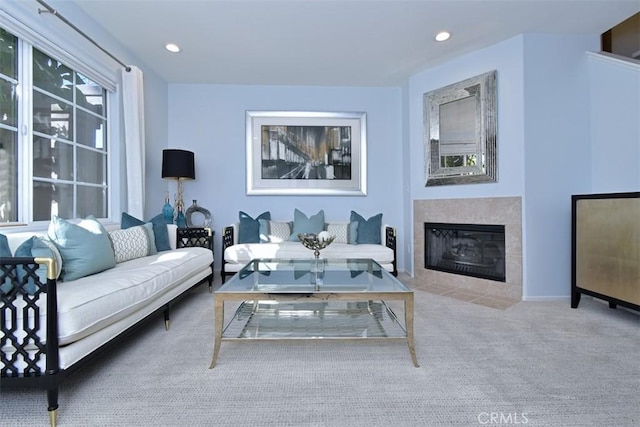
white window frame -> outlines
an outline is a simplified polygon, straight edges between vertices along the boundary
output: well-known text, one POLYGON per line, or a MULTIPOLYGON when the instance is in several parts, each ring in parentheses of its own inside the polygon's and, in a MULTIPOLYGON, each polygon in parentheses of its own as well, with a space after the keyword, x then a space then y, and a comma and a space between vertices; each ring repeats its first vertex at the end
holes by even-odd
POLYGON ((29 22, 34 25, 35 20, 23 11, 18 10, 11 14, 4 10, 0 10, 0 17, 4 18, 0 26, 18 38, 18 77, 19 81, 18 96, 18 136, 18 217, 16 223, 0 224, 0 232, 35 230, 42 230, 47 228, 49 221, 33 221, 33 181, 32 158, 33 153, 32 82, 32 46, 99 84, 106 90, 107 137, 105 142, 107 153, 107 186, 108 190, 107 207, 107 218, 100 218, 103 223, 115 223, 120 220, 114 218, 114 213, 120 211, 121 192, 119 175, 121 171, 121 147, 115 141, 121 140, 121 98, 119 77, 121 68, 114 66, 111 60, 88 50, 78 47, 85 41, 78 34, 75 39, 62 31, 44 35, 29 27, 29 22), (75 51, 77 56, 71 55, 68 51, 75 51))

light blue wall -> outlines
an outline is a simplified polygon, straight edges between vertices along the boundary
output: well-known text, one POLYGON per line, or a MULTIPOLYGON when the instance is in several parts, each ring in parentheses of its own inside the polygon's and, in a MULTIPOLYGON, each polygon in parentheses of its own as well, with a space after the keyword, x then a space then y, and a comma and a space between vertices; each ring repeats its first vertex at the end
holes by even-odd
MULTIPOLYGON (((519 36, 414 75, 409 81, 409 156, 404 159, 410 171, 411 200, 428 199, 518 196, 523 199, 523 298, 528 299, 567 297, 570 291, 570 195, 605 187, 610 191, 628 189, 638 173, 638 78, 629 76, 623 81, 609 82, 619 93, 623 88, 632 89, 620 108, 631 109, 631 113, 618 115, 616 108, 606 119, 606 125, 599 125, 596 130, 605 129, 615 123, 614 117, 621 117, 625 122, 623 134, 615 146, 629 154, 624 170, 616 179, 605 173, 592 174, 592 170, 605 169, 614 174, 601 160, 602 152, 612 158, 603 137, 597 137, 592 148, 590 117, 589 72, 586 51, 599 49, 599 37, 595 35, 566 36, 529 34, 519 36), (488 71, 497 69, 498 107, 498 183, 431 187, 424 187, 423 93, 488 71)), ((591 90, 602 99, 612 91, 606 86, 591 90)), ((619 96, 615 95, 597 102, 615 103, 619 96)), ((412 225, 405 222, 405 239, 409 238, 412 225)), ((412 259, 407 250, 406 267, 412 259)), ((405 204, 405 209, 413 208, 405 204)))
MULTIPOLYGON (((523 92, 523 46, 522 37, 516 37, 417 74, 409 80, 409 146, 408 167, 411 171, 410 186, 412 200, 514 196, 524 196, 524 113, 522 100, 523 92), (494 183, 425 187, 425 170, 423 96, 427 92, 492 70, 497 70, 498 140, 498 182, 494 183)), ((413 235, 412 222, 404 225, 413 235)), ((407 205, 406 209, 413 210, 412 205, 407 205)), ((412 260, 412 256, 407 256, 407 260, 412 260)))
MULTIPOLYGON (((524 297, 529 300, 569 296, 570 283, 570 195, 579 192, 587 192, 601 184, 591 176, 593 165, 601 164, 595 156, 603 142, 591 144, 589 76, 585 51, 598 49, 598 36, 521 35, 412 76, 403 88, 332 88, 259 86, 169 85, 169 146, 195 150, 197 160, 197 180, 186 184, 185 200, 196 198, 213 213, 215 231, 236 220, 238 209, 255 215, 269 209, 275 218, 290 219, 295 206, 309 214, 324 208, 327 218, 345 221, 351 208, 368 216, 383 211, 386 222, 396 225, 399 235, 399 270, 412 271, 412 200, 425 199, 519 196, 523 199, 523 251, 524 297), (245 110, 269 110, 364 111, 368 113, 369 195, 364 197, 245 196, 245 110), (498 72, 498 183, 431 187, 424 187, 423 94, 429 91, 494 69, 498 72)), ((639 156, 633 151, 637 142, 630 142, 632 156, 639 156)), ((155 203, 161 204, 161 191, 155 203)), ((219 252, 219 236, 215 244, 219 252)))
MULTIPOLYGON (((92 28, 92 36, 119 58, 142 69, 145 77, 146 149, 146 216, 159 212, 168 183, 160 178, 162 148, 171 147, 195 150, 197 180, 185 184, 185 200, 198 199, 200 204, 213 212, 216 235, 216 259, 220 258, 220 229, 235 220, 239 209, 255 215, 269 209, 277 219, 291 218, 296 207, 310 214, 324 208, 328 219, 347 220, 351 208, 367 216, 384 212, 384 221, 398 227, 398 269, 412 272, 413 200, 472 197, 519 196, 523 198, 524 296, 530 299, 570 295, 570 197, 572 193, 638 191, 640 182, 640 77, 637 67, 622 68, 609 62, 587 59, 586 50, 599 50, 599 36, 522 35, 413 75, 402 88, 334 88, 265 86, 169 85, 70 2, 51 0, 51 4, 67 18, 92 28), (245 110, 340 111, 365 111, 368 116, 368 197, 245 196, 245 110), (435 187, 424 187, 423 93, 495 69, 498 75, 498 183, 435 187)), ((35 9, 17 2, 8 7, 42 20, 35 9)), ((84 43, 78 36, 61 29, 71 47, 84 43)), ((121 142, 121 135, 112 135, 112 140, 121 142)))
POLYGON ((523 130, 523 112, 522 100, 523 90, 522 37, 517 37, 500 43, 414 75, 410 80, 410 148, 412 153, 410 166, 412 171, 411 192, 413 199, 432 199, 474 197, 516 196, 523 194, 524 178, 523 167, 524 163, 523 152, 524 135, 523 130), (425 174, 423 96, 427 92, 492 70, 497 70, 498 140, 498 183, 425 187, 425 174))
POLYGON ((624 62, 600 55, 590 55, 588 59, 590 76, 592 150, 591 154, 592 176, 592 192, 598 193, 640 191, 640 60, 633 63, 628 61, 624 62))
POLYGON ((403 216, 403 225, 399 230, 398 240, 400 243, 397 248, 398 252, 403 254, 404 264, 404 272, 413 273, 413 228, 412 224, 413 218, 412 203, 413 205, 412 188, 412 174, 415 173, 411 168, 411 157, 413 153, 411 149, 411 120, 410 87, 409 82, 402 87, 402 104, 403 110, 402 114, 403 136, 403 154, 402 158, 403 184, 402 192, 403 196, 402 200, 404 209, 403 216))
MULTIPOLYGON (((274 219, 292 220, 295 207, 309 215, 323 209, 327 220, 348 221, 351 209, 367 217, 383 212, 383 222, 401 228, 403 217, 402 188, 402 109, 400 88, 367 88, 210 85, 170 84, 169 89, 169 147, 194 150, 196 158, 196 180, 185 182, 185 201, 188 206, 194 198, 202 206, 210 210, 214 218, 216 265, 218 269, 220 256, 220 235, 222 227, 237 221, 238 211, 243 210, 254 217, 268 209, 274 219), (246 110, 307 111, 362 111, 367 113, 368 179, 368 196, 246 196, 245 115, 246 110)), ((160 192, 154 202, 159 208, 163 202, 160 192)), ((399 269, 403 269, 402 252, 398 257, 399 269)))
POLYGON ((568 296, 570 292, 571 270, 571 195, 579 192, 588 191, 590 186, 590 172, 589 85, 586 51, 599 49, 599 36, 525 35, 524 40, 524 59, 525 79, 523 102, 525 114, 525 193, 523 234, 526 238, 524 265, 524 295, 530 299, 538 298, 568 296))
POLYGON ((149 219, 161 212, 161 205, 158 200, 164 201, 166 183, 161 177, 162 149, 169 145, 168 128, 169 117, 168 96, 168 86, 165 81, 157 78, 151 73, 143 70, 144 74, 145 107, 145 137, 146 141, 145 152, 146 159, 145 180, 145 219, 149 219))

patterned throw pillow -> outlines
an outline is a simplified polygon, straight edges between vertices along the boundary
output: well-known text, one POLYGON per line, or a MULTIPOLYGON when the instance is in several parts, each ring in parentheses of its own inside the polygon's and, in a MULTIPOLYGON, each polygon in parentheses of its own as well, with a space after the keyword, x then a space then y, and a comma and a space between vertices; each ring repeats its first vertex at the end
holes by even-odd
POLYGON ((116 263, 120 263, 126 261, 146 256, 150 254, 150 244, 149 237, 143 226, 135 226, 130 228, 110 231, 109 235, 112 241, 116 263))
MULTIPOLYGON (((147 223, 151 223, 154 235, 156 251, 158 252, 172 249, 170 245, 166 220, 165 219, 162 213, 150 219, 147 223)), ((146 222, 132 216, 125 212, 121 213, 121 228, 126 229, 135 226, 144 225, 146 222)))
POLYGON ((334 242, 337 243, 345 243, 345 244, 349 242, 349 224, 327 224, 326 230, 330 236, 335 236, 334 242))
POLYGON ((269 220, 259 219, 260 227, 260 241, 263 243, 271 242, 276 243, 280 243, 288 240, 291 234, 291 222, 278 222, 269 220))

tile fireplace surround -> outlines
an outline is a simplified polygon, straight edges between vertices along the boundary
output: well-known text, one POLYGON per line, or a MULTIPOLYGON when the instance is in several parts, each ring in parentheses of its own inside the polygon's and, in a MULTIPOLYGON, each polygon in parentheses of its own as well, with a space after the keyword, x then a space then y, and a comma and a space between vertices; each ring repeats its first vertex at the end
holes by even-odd
POLYGON ((415 280, 431 287, 441 287, 445 289, 458 289, 484 295, 518 301, 522 300, 522 210, 520 197, 497 197, 495 198, 478 198, 419 200, 414 200, 414 272, 415 280), (505 226, 506 268, 506 282, 502 282, 431 270, 425 268, 424 222, 471 224, 492 224, 505 226))

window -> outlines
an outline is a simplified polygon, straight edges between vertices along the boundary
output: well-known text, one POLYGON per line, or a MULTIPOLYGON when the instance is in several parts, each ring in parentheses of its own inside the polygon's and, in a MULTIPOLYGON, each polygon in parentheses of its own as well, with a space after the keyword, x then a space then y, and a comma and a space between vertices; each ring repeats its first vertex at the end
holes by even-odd
POLYGON ((108 126, 107 107, 107 91, 85 75, 65 65, 53 57, 0 28, 0 223, 48 221, 53 214, 66 218, 78 218, 92 214, 99 218, 108 217, 108 187, 107 183, 108 161, 107 132, 108 126))
POLYGON ((0 28, 0 222, 17 222, 17 196, 18 192, 17 181, 17 146, 18 142, 17 103, 16 93, 18 82, 18 54, 17 50, 18 42, 16 37, 6 32, 0 28))

